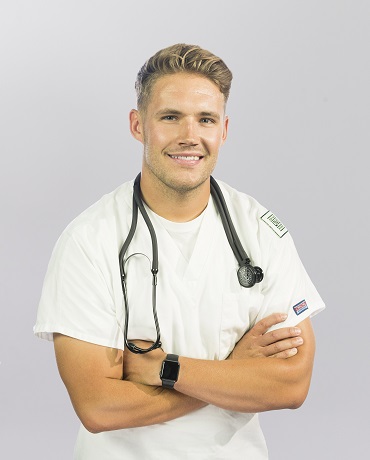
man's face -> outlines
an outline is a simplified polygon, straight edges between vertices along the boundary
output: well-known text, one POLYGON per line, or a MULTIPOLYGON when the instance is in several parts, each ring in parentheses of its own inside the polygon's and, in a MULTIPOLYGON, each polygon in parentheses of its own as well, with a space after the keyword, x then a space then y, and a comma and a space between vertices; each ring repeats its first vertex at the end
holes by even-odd
POLYGON ((216 164, 219 150, 226 138, 228 121, 224 112, 225 104, 223 95, 215 84, 210 80, 201 76, 185 73, 179 73, 162 77, 154 83, 150 99, 145 113, 136 113, 130 119, 137 118, 136 126, 131 120, 131 129, 135 137, 144 144, 143 167, 143 177, 147 181, 146 185, 159 185, 158 181, 163 185, 179 193, 185 193, 198 187, 208 180, 216 164))

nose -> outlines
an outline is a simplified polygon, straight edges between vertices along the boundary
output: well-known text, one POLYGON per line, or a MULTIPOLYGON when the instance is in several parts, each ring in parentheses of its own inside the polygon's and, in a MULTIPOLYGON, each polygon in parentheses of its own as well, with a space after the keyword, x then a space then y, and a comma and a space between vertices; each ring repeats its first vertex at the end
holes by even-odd
POLYGON ((198 128, 197 124, 194 120, 186 119, 184 120, 183 120, 180 126, 179 139, 179 145, 189 145, 194 146, 199 144, 198 128))

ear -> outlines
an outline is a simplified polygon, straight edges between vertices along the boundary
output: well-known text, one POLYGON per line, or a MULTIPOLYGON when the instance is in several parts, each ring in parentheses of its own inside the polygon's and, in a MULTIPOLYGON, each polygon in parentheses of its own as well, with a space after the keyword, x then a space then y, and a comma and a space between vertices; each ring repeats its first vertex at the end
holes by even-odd
POLYGON ((223 131, 222 135, 222 139, 221 146, 226 141, 228 132, 228 126, 229 120, 228 116, 225 116, 224 123, 223 131))
POLYGON ((134 138, 142 143, 144 143, 143 127, 143 123, 142 118, 138 110, 134 109, 132 109, 129 114, 130 131, 134 138))

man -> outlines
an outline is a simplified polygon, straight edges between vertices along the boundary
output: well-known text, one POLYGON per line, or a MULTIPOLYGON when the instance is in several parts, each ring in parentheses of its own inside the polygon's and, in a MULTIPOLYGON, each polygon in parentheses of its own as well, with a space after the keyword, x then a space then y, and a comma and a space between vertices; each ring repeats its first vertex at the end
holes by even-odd
POLYGON ((142 172, 135 186, 142 198, 144 211, 139 212, 136 232, 128 239, 134 207, 133 182, 126 183, 87 210, 67 227, 54 250, 45 281, 35 331, 37 335, 54 340, 57 363, 75 410, 82 423, 75 450, 75 459, 245 459, 267 459, 267 451, 256 413, 261 411, 299 407, 307 396, 314 358, 314 336, 309 317, 325 307, 304 270, 288 232, 278 219, 254 200, 223 183, 219 185, 240 240, 248 255, 239 265, 247 265, 250 257, 256 283, 251 287, 242 287, 237 276, 238 262, 224 229, 215 193, 211 191, 211 174, 216 164, 219 149, 227 138, 228 118, 225 113, 232 75, 222 60, 200 47, 179 44, 159 51, 140 70, 136 84, 138 108, 130 112, 131 134, 143 144, 142 172), (150 266, 155 258, 155 246, 144 220, 146 211, 157 237, 159 267, 151 275, 150 266), (161 347, 155 348, 156 332, 151 303, 161 329, 161 347), (152 348, 151 352, 136 354, 128 348, 152 348), (122 282, 118 254, 125 241, 125 250, 122 256, 122 282))

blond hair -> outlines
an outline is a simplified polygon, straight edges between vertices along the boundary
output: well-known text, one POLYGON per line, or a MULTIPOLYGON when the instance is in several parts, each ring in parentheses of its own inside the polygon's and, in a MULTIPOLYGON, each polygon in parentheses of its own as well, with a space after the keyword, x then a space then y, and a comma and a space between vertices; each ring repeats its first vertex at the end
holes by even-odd
POLYGON ((159 51, 150 58, 142 67, 139 72, 135 83, 135 87, 137 95, 137 105, 140 110, 145 110, 148 105, 154 83, 162 76, 183 72, 198 74, 207 78, 216 84, 220 91, 224 95, 225 103, 228 101, 232 78, 232 73, 226 65, 221 59, 210 52, 201 48, 196 45, 176 44, 159 51))

